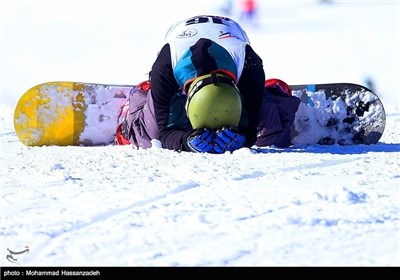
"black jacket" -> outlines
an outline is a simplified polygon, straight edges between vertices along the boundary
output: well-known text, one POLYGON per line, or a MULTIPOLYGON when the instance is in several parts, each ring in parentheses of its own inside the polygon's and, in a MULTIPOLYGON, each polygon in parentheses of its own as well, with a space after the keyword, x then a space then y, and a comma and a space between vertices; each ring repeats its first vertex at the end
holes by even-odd
MULTIPOLYGON (((159 131, 159 140, 164 148, 180 151, 190 151, 185 141, 192 130, 190 126, 170 126, 171 110, 170 106, 177 94, 182 91, 174 76, 171 61, 170 48, 167 44, 164 45, 152 67, 150 74, 151 92, 154 105, 154 110, 159 131)), ((238 129, 246 138, 245 147, 251 147, 256 141, 258 120, 263 99, 265 80, 265 75, 261 58, 253 50, 250 45, 246 45, 245 62, 243 71, 237 85, 241 95, 243 107, 241 120, 238 129)), ((203 58, 196 56, 194 63, 196 67, 198 76, 208 74, 214 70, 216 64, 206 50, 208 39, 200 39, 191 49, 198 54, 204 54, 203 58)))

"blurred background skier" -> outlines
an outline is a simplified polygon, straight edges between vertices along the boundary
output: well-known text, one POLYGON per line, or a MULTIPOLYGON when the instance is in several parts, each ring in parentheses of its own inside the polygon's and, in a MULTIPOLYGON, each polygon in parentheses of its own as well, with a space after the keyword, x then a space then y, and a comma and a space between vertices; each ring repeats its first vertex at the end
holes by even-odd
POLYGON ((258 25, 257 18, 258 6, 258 2, 255 0, 240 0, 239 4, 240 6, 240 19, 243 24, 248 24, 254 27, 258 25))
POLYGON ((226 0, 220 8, 221 14, 228 17, 232 16, 234 11, 234 0, 226 0))

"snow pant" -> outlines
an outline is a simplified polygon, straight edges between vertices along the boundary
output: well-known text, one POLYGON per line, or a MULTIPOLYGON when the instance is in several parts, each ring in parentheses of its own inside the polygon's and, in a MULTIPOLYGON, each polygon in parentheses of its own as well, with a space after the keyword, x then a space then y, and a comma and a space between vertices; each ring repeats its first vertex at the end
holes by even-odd
POLYGON ((153 102, 151 94, 151 90, 147 92, 140 89, 135 89, 129 96, 129 107, 127 117, 127 124, 128 134, 129 140, 134 146, 144 148, 151 148, 151 139, 157 139, 159 135, 158 129, 154 112, 153 102))
POLYGON ((269 146, 273 145, 282 148, 289 147, 291 144, 291 131, 293 123, 294 123, 295 115, 300 103, 300 99, 294 96, 288 96, 274 95, 266 91, 264 94, 263 101, 261 108, 257 130, 257 139, 255 145, 259 147, 269 146))
MULTIPOLYGON (((259 147, 270 146, 272 145, 283 148, 291 145, 291 137, 290 135, 296 112, 301 101, 296 96, 282 96, 272 94, 266 91, 264 94, 263 102, 261 107, 258 128, 257 139, 255 145, 259 147)), ((127 125, 129 140, 134 146, 142 148, 151 148, 151 139, 157 139, 159 135, 159 131, 157 126, 151 94, 151 90, 147 92, 137 89, 129 95, 129 106, 127 118, 127 125)))

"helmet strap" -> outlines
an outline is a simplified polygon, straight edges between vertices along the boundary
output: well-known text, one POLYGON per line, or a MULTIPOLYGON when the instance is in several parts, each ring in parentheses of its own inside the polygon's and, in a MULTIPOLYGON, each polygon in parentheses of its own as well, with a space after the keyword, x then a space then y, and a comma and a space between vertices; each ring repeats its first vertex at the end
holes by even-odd
POLYGON ((217 85, 221 82, 220 81, 216 73, 214 72, 212 72, 210 78, 211 78, 211 82, 215 85, 217 85))

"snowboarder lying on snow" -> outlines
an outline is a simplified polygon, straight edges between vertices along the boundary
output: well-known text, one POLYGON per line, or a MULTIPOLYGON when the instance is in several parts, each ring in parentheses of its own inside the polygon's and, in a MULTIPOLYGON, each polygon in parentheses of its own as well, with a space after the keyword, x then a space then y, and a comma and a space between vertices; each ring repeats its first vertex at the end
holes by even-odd
POLYGON ((261 58, 255 52, 250 45, 247 35, 236 22, 228 18, 216 16, 196 16, 173 25, 166 34, 165 43, 151 69, 149 80, 138 85, 128 98, 127 104, 121 112, 121 121, 116 137, 116 144, 132 144, 137 147, 150 148, 152 139, 159 139, 163 148, 181 151, 216 153, 232 152, 243 147, 274 145, 278 147, 289 147, 290 143, 290 132, 300 100, 292 95, 289 86, 281 80, 275 79, 266 80, 261 58))

